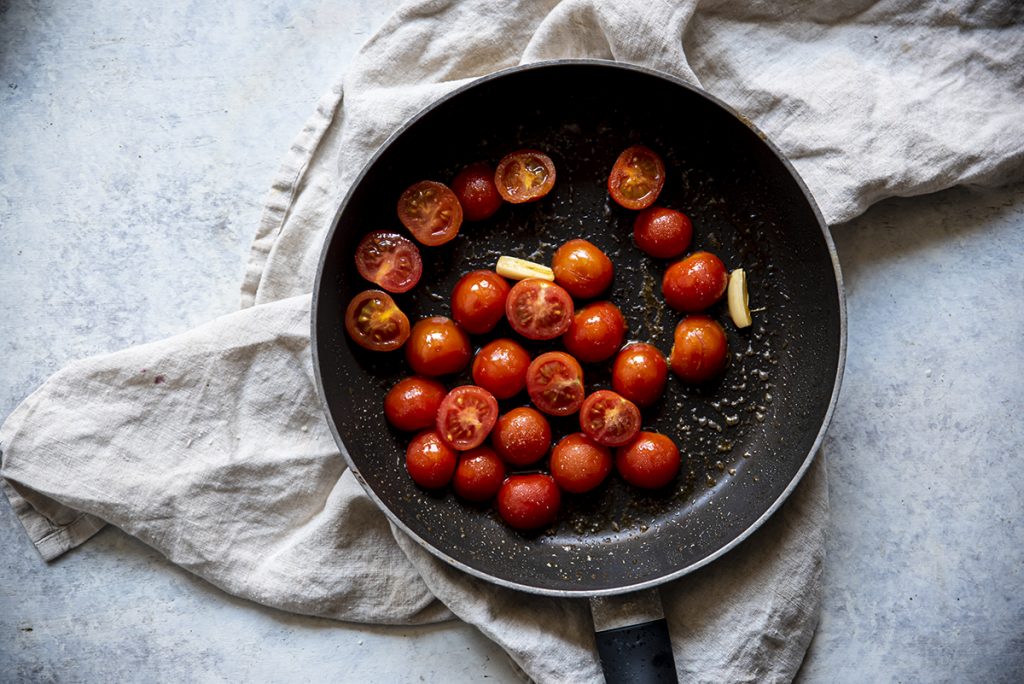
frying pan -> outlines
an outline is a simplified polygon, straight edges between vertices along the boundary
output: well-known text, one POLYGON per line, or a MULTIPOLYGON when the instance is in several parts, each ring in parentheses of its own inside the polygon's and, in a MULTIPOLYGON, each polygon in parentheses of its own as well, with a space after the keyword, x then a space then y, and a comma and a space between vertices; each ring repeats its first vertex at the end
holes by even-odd
MULTIPOLYGON (((433 103, 391 137, 362 172, 339 209, 322 253, 313 296, 312 334, 317 384, 337 444, 361 485, 392 522, 436 556, 470 574, 512 589, 554 596, 592 598, 600 653, 609 679, 623 674, 615 669, 636 664, 653 676, 675 676, 663 620, 600 631, 613 608, 644 603, 645 591, 698 569, 732 549, 776 511, 808 468, 822 440, 838 394, 845 354, 845 311, 837 255, 821 216, 798 175, 777 149, 747 121, 710 95, 662 73, 610 62, 570 60, 517 67, 476 80, 433 103), (705 387, 689 387, 671 377, 663 400, 644 412, 644 428, 671 435, 685 456, 682 471, 672 486, 654 493, 636 490, 614 475, 596 493, 564 497, 559 523, 549 529, 525 535, 502 523, 490 507, 467 505, 450 494, 420 490, 403 469, 407 436, 389 427, 381 411, 384 394, 410 372, 400 352, 373 353, 356 346, 344 332, 344 311, 352 296, 372 286, 358 277, 352 260, 358 239, 373 229, 401 229, 395 210, 400 193, 423 178, 449 182, 463 165, 482 159, 494 164, 508 152, 527 147, 545 151, 556 162, 557 178, 553 192, 539 202, 503 206, 492 219, 464 223, 458 238, 440 247, 421 249, 425 267, 420 285, 395 299, 412 321, 428 315, 450 315, 449 296, 457 279, 471 269, 493 269, 498 256, 506 254, 548 263, 556 247, 570 238, 585 237, 610 255, 617 271, 609 297, 626 315, 631 340, 648 341, 668 354, 679 315, 662 304, 659 282, 668 262, 648 258, 632 245, 633 213, 609 199, 605 180, 619 152, 637 142, 656 150, 666 163, 667 179, 657 204, 681 210, 693 220, 694 236, 690 250, 709 249, 729 266, 747 271, 755 324, 741 331, 731 324, 724 303, 709 311, 726 329, 731 355, 725 375, 705 387)), ((610 362, 584 367, 587 391, 610 387, 610 362)), ((573 417, 551 421, 556 438, 579 429, 573 417)), ((515 336, 504 321, 492 335, 472 339, 476 347, 497 336, 515 336)), ((556 341, 525 344, 532 354, 559 348, 556 341)), ((471 383, 468 371, 444 379, 448 387, 471 383)), ((502 411, 528 403, 525 394, 500 403, 502 411)))

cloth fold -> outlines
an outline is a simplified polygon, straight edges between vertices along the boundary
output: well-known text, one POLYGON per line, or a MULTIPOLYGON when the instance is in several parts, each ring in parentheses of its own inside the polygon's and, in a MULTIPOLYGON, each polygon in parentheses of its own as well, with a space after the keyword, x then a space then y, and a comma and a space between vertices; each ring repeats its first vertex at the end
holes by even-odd
MULTIPOLYGON (((362 491, 337 451, 315 397, 309 348, 309 296, 322 243, 338 205, 367 159, 402 123, 433 99, 482 75, 517 64, 566 57, 615 59, 652 67, 704 87, 755 122, 793 161, 831 224, 849 219, 883 197, 929 192, 960 183, 992 183, 1019 178, 1024 147, 1024 39, 1020 10, 1010 1, 944 3, 940 9, 915 3, 850 0, 817 8, 794 2, 615 0, 514 1, 497 5, 479 0, 425 0, 405 4, 357 55, 343 79, 325 95, 289 150, 269 194, 242 285, 242 310, 174 338, 74 363, 54 375, 14 411, 0 429, 4 490, 44 559, 52 558, 86 540, 109 521, 230 593, 290 611, 363 622, 420 624, 457 615, 500 644, 528 675, 541 682, 598 677, 586 603, 527 596, 481 582, 446 566, 389 525, 362 491)), ((798 668, 817 621, 827 513, 825 462, 820 456, 790 499, 768 524, 724 559, 662 589, 681 677, 699 681, 789 681, 798 668)))

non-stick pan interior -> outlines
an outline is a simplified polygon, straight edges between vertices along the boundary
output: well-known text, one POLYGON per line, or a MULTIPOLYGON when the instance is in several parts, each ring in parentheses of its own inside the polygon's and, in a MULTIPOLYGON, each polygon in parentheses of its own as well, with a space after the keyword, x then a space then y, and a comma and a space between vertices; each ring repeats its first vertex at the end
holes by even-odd
MULTIPOLYGON (((842 304, 833 257, 820 218, 791 169, 754 130, 719 104, 677 82, 652 73, 604 63, 560 63, 508 72, 479 82, 436 104, 394 138, 365 171, 340 211, 322 261, 315 302, 316 359, 324 402, 344 453, 373 496, 393 520, 445 560, 492 581, 545 594, 601 594, 638 588, 684 573, 736 542, 787 493, 817 446, 837 389, 842 353, 842 304), (423 248, 424 277, 417 289, 395 298, 412 321, 427 315, 450 315, 449 297, 455 281, 468 270, 494 267, 498 255, 507 254, 548 263, 557 246, 570 238, 585 237, 611 255, 617 272, 609 298, 621 307, 629 325, 628 339, 651 342, 668 354, 679 315, 663 305, 659 285, 667 263, 649 258, 634 247, 631 235, 635 214, 609 200, 605 182, 618 153, 635 142, 647 145, 664 157, 668 178, 658 204, 682 210, 694 221, 693 249, 710 249, 730 267, 747 270, 755 325, 742 331, 733 327, 723 303, 710 312, 726 329, 732 355, 723 379, 705 388, 689 388, 672 377, 662 402, 644 412, 644 426, 675 438, 686 458, 679 479, 663 492, 647 493, 629 487, 615 475, 595 494, 565 497, 562 518, 556 528, 528 536, 509 529, 489 508, 464 504, 451 493, 431 494, 417 488, 403 469, 407 436, 389 427, 381 410, 387 388, 410 373, 401 353, 366 352, 347 339, 342 318, 350 297, 371 286, 359 277, 353 265, 354 248, 363 234, 376 229, 402 229, 396 215, 396 200, 408 185, 423 178, 449 182, 463 165, 482 159, 495 164, 504 154, 527 146, 545 151, 557 165, 557 181, 551 194, 537 203, 504 206, 492 219, 464 225, 456 240, 439 248, 423 248)), ((610 388, 610 362, 584 367, 587 390, 610 388)), ((573 418, 552 421, 556 437, 579 430, 573 418)), ((468 371, 444 380, 449 387, 471 382, 468 371)), ((529 402, 524 394, 501 404, 503 410, 529 402)), ((559 348, 556 342, 526 345, 534 352, 559 348)), ((503 326, 494 335, 473 339, 476 347, 498 334, 515 335, 503 326)))

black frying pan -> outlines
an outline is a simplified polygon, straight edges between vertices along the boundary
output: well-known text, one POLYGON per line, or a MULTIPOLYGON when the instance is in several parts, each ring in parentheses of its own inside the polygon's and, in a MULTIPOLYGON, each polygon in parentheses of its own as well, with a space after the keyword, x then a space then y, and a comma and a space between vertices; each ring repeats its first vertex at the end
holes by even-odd
MULTIPOLYGON (((643 590, 689 573, 727 552, 762 524, 794 488, 818 449, 837 397, 845 353, 845 314, 836 253, 818 210, 791 166, 748 122, 705 93, 660 73, 608 62, 568 61, 514 68, 478 80, 435 102, 395 134, 370 162, 339 209, 322 255, 313 298, 314 359, 322 400, 340 449, 369 495, 395 524, 440 558, 469 573, 509 588, 547 595, 601 597, 643 590), (723 304, 710 311, 726 328, 732 356, 722 380, 698 389, 671 379, 664 399, 643 414, 645 427, 673 436, 685 455, 683 470, 669 491, 651 494, 632 489, 614 475, 597 493, 567 498, 557 526, 528 536, 506 527, 490 509, 465 505, 450 493, 438 495, 419 490, 403 469, 407 436, 388 427, 381 410, 385 392, 409 373, 401 353, 369 353, 347 339, 342 316, 351 297, 370 286, 353 269, 354 246, 365 233, 380 228, 400 229, 395 210, 398 195, 410 184, 423 178, 449 182, 461 166, 480 159, 495 163, 505 154, 521 147, 540 148, 554 159, 558 176, 553 192, 538 203, 504 206, 492 219, 464 224, 457 239, 439 248, 423 248, 424 278, 414 290, 395 299, 413 321, 426 315, 450 315, 449 297, 456 280, 468 270, 494 267, 498 255, 509 254, 548 263, 559 243, 582 236, 609 253, 617 269, 610 298, 622 308, 629 325, 629 338, 651 342, 668 354, 678 315, 662 304, 659 281, 667 264, 645 256, 631 244, 633 213, 608 199, 606 177, 620 151, 637 142, 655 149, 665 161, 668 179, 657 204, 685 211, 695 225, 692 249, 710 249, 730 267, 747 269, 754 326, 737 331, 723 304)), ((584 368, 587 391, 610 387, 609 362, 584 368)), ((556 437, 579 429, 573 417, 552 422, 556 437)), ((467 372, 445 379, 449 387, 471 382, 467 372)), ((534 353, 559 347, 558 341, 527 345, 534 353)), ((502 410, 529 402, 524 395, 502 403, 502 410)))

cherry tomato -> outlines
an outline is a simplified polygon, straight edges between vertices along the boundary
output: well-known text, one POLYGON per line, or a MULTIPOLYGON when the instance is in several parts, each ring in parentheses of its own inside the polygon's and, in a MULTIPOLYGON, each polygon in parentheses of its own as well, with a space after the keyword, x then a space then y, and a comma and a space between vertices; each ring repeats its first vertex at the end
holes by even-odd
POLYGON ((672 265, 665 272, 662 285, 663 295, 667 303, 674 309, 688 313, 702 311, 716 303, 726 292, 729 276, 724 264, 718 257, 708 252, 699 251, 672 265))
POLYGON ((521 392, 526 387, 526 375, 530 360, 528 352, 520 345, 514 341, 506 338, 500 338, 485 345, 477 354, 473 362, 472 371, 473 382, 489 391, 498 399, 507 399, 521 392))
POLYGON ((452 183, 452 188, 463 210, 465 219, 471 221, 483 220, 493 215, 502 206, 502 200, 494 181, 494 172, 489 165, 484 162, 477 162, 466 167, 456 175, 452 183))
POLYGON ((553 187, 556 177, 555 167, 550 157, 536 150, 524 149, 506 155, 499 163, 495 172, 494 181, 498 191, 504 200, 514 204, 536 201, 548 194, 553 187))
POLYGON ((358 272, 365 279, 392 293, 403 293, 413 288, 418 282, 422 273, 422 262, 419 250, 414 243, 397 233, 385 231, 376 231, 368 234, 362 239, 356 249, 355 261, 358 272))
POLYGON ((686 317, 678 324, 674 333, 674 342, 669 361, 672 371, 683 380, 695 384, 706 382, 718 375, 724 370, 728 356, 727 338, 721 325, 706 315, 692 315, 686 317))
POLYGON ((570 295, 561 287, 548 281, 534 278, 530 278, 518 282, 512 287, 506 300, 505 312, 511 327, 518 333, 529 339, 536 340, 552 339, 564 333, 572 323, 574 308, 570 295))
POLYGON ((664 356, 658 349, 648 343, 633 343, 625 347, 618 355, 613 363, 612 385, 614 390, 639 406, 646 407, 657 401, 663 394, 667 379, 668 365, 664 356))
POLYGON ((560 491, 553 478, 545 474, 530 474, 526 475, 513 475, 506 479, 498 493, 497 500, 497 507, 500 517, 510 526, 519 530, 532 530, 551 525, 557 518, 561 502, 560 491))
POLYGON ((557 283, 563 286, 572 296, 584 299, 596 297, 608 288, 612 281, 614 272, 613 265, 608 256, 593 244, 583 239, 573 239, 560 246, 553 257, 552 268, 557 283))
POLYGON ((614 464, 610 449, 597 443, 583 433, 574 433, 563 438, 553 449, 550 461, 551 473, 556 483, 562 490, 572 493, 584 493, 597 487, 607 478, 614 464))
POLYGON ((373 351, 392 351, 402 346, 410 336, 409 320, 388 294, 380 290, 366 290, 356 295, 348 305, 345 316, 345 326, 350 337, 360 346, 373 351))
POLYGON ((449 318, 438 316, 421 319, 412 327, 405 351, 406 359, 414 372, 420 375, 436 376, 460 372, 469 362, 472 354, 469 339, 465 332, 449 318))
POLYGON ((539 410, 550 415, 559 416, 570 415, 578 411, 584 399, 583 371, 577 360, 563 352, 548 352, 540 355, 531 362, 527 372, 527 391, 531 399, 539 410))
POLYGON ((415 436, 407 447, 406 458, 406 468, 415 483, 422 487, 429 489, 436 489, 447 485, 456 469, 457 461, 456 452, 441 439, 437 432, 429 430, 421 432, 415 436))
POLYGON ((539 461, 548 451, 551 445, 552 433, 548 421, 537 410, 527 407, 518 407, 499 417, 491 437, 495 451, 508 463, 515 466, 525 466, 539 461))
POLYGON ((620 310, 612 302, 603 301, 591 304, 576 312, 571 325, 563 337, 563 342, 567 350, 580 361, 587 363, 595 363, 609 358, 621 347, 626 331, 626 322, 620 310))
POLYGON ((461 225, 463 216, 462 208, 454 192, 442 183, 431 181, 421 181, 414 184, 404 191, 398 202, 398 215, 401 222, 420 243, 429 246, 441 245, 453 239, 457 234, 461 225))
POLYGON ((641 425, 641 415, 636 405, 615 392, 607 390, 599 390, 588 396, 583 403, 579 415, 581 430, 598 444, 612 447, 621 446, 629 442, 639 433, 641 425))
POLYGON ((663 187, 665 180, 665 167, 660 157, 650 149, 641 145, 634 145, 623 151, 616 160, 608 180, 608 189, 611 196, 616 202, 625 208, 635 210, 645 209, 655 202, 663 187))
POLYGON ((479 447, 473 450, 462 452, 452 481, 453 487, 457 495, 469 501, 480 502, 493 498, 498 492, 505 478, 505 468, 504 464, 494 451, 486 447, 479 447))
POLYGON ((635 486, 650 489, 656 489, 667 485, 674 479, 680 468, 681 460, 678 448, 670 438, 663 434, 644 431, 634 441, 618 450, 616 456, 616 469, 627 482, 635 486))
POLYGON ((387 419, 395 428, 405 431, 421 430, 436 424, 437 411, 447 392, 444 386, 435 380, 418 377, 409 377, 400 381, 389 390, 384 399, 384 412, 387 419))
POLYGON ((686 215, 676 210, 652 206, 639 213, 634 223, 634 240, 638 248, 652 257, 665 259, 675 257, 685 252, 692 239, 692 223, 686 215))
POLYGON ((437 431, 445 442, 457 450, 464 451, 476 448, 484 442, 494 426, 498 416, 497 400, 485 389, 472 385, 464 385, 451 390, 442 402, 437 413, 437 431))
POLYGON ((481 334, 491 331, 505 315, 505 304, 510 288, 506 280, 493 271, 477 270, 465 274, 454 287, 452 297, 452 308, 453 318, 463 329, 472 334, 481 334))

